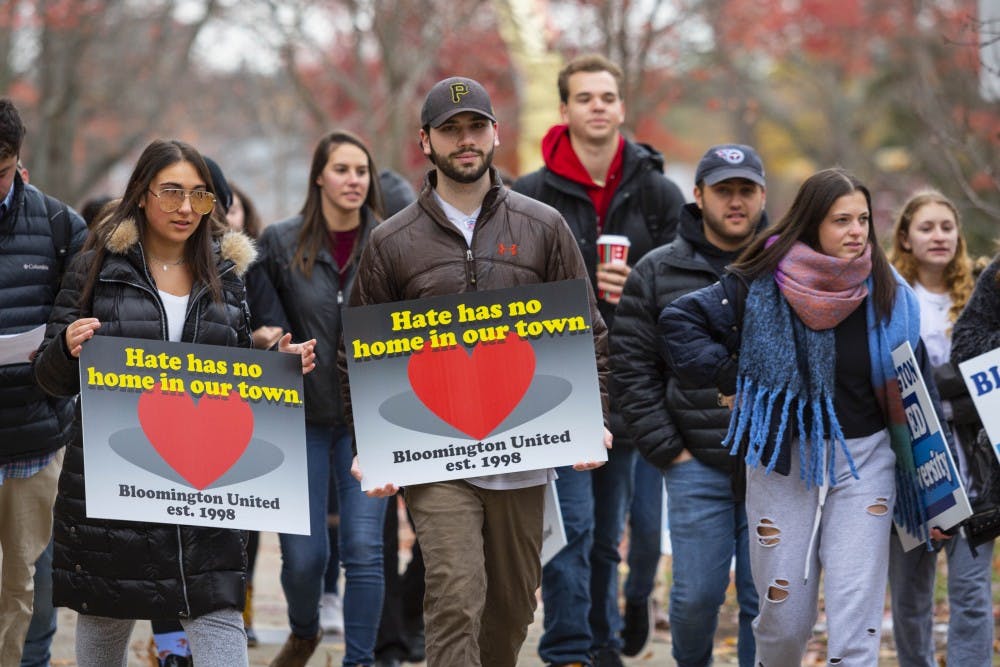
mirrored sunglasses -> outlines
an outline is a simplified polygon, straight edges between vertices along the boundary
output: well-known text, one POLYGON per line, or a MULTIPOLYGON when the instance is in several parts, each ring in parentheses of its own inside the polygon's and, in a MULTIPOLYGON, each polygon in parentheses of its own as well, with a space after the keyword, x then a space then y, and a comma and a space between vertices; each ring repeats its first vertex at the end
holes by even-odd
POLYGON ((169 188, 162 190, 158 193, 148 190, 158 199, 160 210, 165 213, 172 213, 178 210, 183 204, 186 197, 190 200, 192 210, 199 215, 205 215, 211 212, 214 208, 216 200, 215 195, 205 190, 195 190, 187 191, 180 189, 169 188))

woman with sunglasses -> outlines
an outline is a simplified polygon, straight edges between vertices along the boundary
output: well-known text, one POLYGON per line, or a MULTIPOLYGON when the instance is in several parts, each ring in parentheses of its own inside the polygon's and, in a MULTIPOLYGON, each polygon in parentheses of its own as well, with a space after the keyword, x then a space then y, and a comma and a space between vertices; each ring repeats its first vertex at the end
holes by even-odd
MULTIPOLYGON (((218 239, 212 231, 225 228, 215 204, 213 180, 201 155, 191 146, 178 141, 157 140, 148 145, 138 160, 121 201, 94 232, 97 241, 74 260, 63 281, 34 370, 40 386, 55 396, 71 396, 79 392, 79 357, 83 346, 96 335, 190 342, 225 346, 250 347, 250 335, 241 274, 254 259, 253 244, 242 234, 227 234, 218 239)), ((77 610, 76 657, 80 667, 126 666, 129 640, 135 619, 178 618, 188 635, 195 663, 200 667, 230 667, 249 664, 241 614, 245 592, 245 535, 239 530, 89 518, 86 511, 82 432, 78 413, 73 438, 67 450, 55 507, 54 604, 77 610)), ((293 345, 288 334, 279 342, 282 351, 301 355, 303 374, 314 368, 314 341, 293 345)))
POLYGON ((260 240, 263 263, 276 289, 294 335, 317 339, 318 369, 304 380, 311 535, 280 534, 282 558, 281 581, 285 595, 291 633, 270 667, 303 667, 322 639, 319 609, 329 551, 327 528, 328 491, 331 473, 335 479, 340 511, 340 557, 345 573, 344 602, 345 666, 372 664, 384 593, 382 549, 386 499, 367 497, 351 474, 352 439, 345 422, 336 357, 342 333, 341 309, 353 282, 355 269, 370 232, 379 219, 382 207, 377 172, 369 150, 360 139, 345 131, 333 131, 322 138, 314 149, 303 208, 297 216, 267 227, 260 240))

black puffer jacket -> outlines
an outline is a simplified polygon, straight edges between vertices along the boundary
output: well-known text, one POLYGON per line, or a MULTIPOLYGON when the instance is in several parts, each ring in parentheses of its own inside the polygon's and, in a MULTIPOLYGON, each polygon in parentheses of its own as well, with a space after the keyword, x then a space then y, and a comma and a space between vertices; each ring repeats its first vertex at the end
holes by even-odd
POLYGON ((951 362, 957 364, 1000 347, 1000 286, 997 282, 997 277, 1000 270, 1000 256, 997 256, 980 276, 970 299, 955 323, 952 333, 951 362))
MULTIPOLYGON (((53 578, 55 606, 67 606, 82 613, 119 618, 191 618, 222 608, 243 609, 246 583, 245 533, 236 530, 90 518, 86 517, 83 445, 78 412, 64 462, 55 509, 53 578)), ((79 392, 79 362, 67 353, 64 332, 68 325, 83 315, 97 317, 103 324, 96 334, 163 340, 168 339, 163 306, 145 264, 135 224, 126 221, 113 233, 93 294, 92 307, 83 313, 77 304, 94 252, 82 253, 69 267, 47 328, 46 340, 34 367, 39 385, 55 396, 72 396, 79 392)), ((250 336, 244 287, 240 277, 255 255, 251 242, 243 234, 229 233, 221 240, 218 265, 222 281, 223 301, 215 303, 203 285, 193 285, 182 341, 249 348, 250 336)))
MULTIPOLYGON (((606 215, 603 233, 627 236, 631 244, 628 255, 628 265, 635 265, 648 251, 671 241, 675 236, 680 210, 685 200, 677 185, 663 175, 664 160, 660 153, 649 145, 625 141, 622 158, 622 180, 616 189, 606 215)), ((544 167, 518 179, 511 189, 553 207, 564 217, 578 244, 594 289, 596 290, 597 241, 596 211, 584 187, 544 167)), ((602 300, 598 304, 605 322, 612 327, 616 306, 602 300)))
MULTIPOLYGON (((16 174, 11 207, 0 221, 0 335, 23 333, 48 322, 56 296, 59 266, 52 229, 59 221, 50 223, 43 194, 33 186, 25 185, 16 174)), ((0 365, 0 465, 19 459, 38 456, 55 451, 66 444, 72 422, 72 400, 48 396, 36 385, 30 363, 0 365)), ((73 210, 67 209, 70 220, 70 245, 65 262, 69 262, 83 244, 86 236, 86 224, 73 210)))
POLYGON ((266 229, 260 240, 262 263, 278 295, 280 303, 289 322, 294 340, 316 339, 316 368, 304 378, 306 422, 328 425, 345 424, 344 409, 340 393, 340 382, 336 359, 342 333, 341 310, 349 295, 359 258, 375 225, 374 215, 364 207, 356 243, 342 281, 335 261, 325 245, 320 249, 310 278, 293 265, 299 234, 303 223, 301 215, 272 225, 266 229))
MULTIPOLYGON (((719 278, 710 264, 696 252, 691 242, 679 234, 674 241, 647 254, 636 264, 625 285, 612 330, 611 343, 613 376, 619 393, 618 404, 634 442, 644 457, 659 469, 667 468, 684 448, 706 465, 730 472, 735 468, 735 460, 721 444, 728 428, 730 411, 718 404, 716 387, 708 385, 697 387, 682 383, 667 364, 659 335, 658 320, 663 308, 681 296, 716 282, 719 278)), ((682 210, 681 225, 701 230, 700 212, 694 204, 688 204, 682 210)))
MULTIPOLYGON (((663 175, 664 160, 660 153, 648 145, 625 141, 622 158, 622 177, 606 213, 603 233, 627 236, 631 244, 628 255, 628 265, 634 265, 649 251, 673 240, 684 199, 678 187, 663 175)), ((547 167, 542 168, 515 181, 512 189, 553 207, 564 217, 580 249, 592 286, 596 291, 597 239, 596 210, 583 186, 557 174, 547 167)), ((614 435, 616 447, 630 447, 632 443, 619 408, 620 389, 612 376, 609 380, 609 393, 611 398, 610 429, 614 435)), ((600 299, 597 305, 609 329, 613 326, 616 306, 600 299)))

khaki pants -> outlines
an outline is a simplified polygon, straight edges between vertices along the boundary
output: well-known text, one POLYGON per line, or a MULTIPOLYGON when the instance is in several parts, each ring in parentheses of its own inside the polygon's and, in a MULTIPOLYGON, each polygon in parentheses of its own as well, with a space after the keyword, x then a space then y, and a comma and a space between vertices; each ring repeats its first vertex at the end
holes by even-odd
POLYGON ((533 616, 541 573, 540 557, 545 485, 500 491, 479 488, 460 480, 411 486, 405 489, 405 499, 413 517, 426 568, 426 590, 424 602, 427 666, 432 667, 513 667, 533 616))
POLYGON ((34 586, 33 581, 35 563, 49 542, 52 532, 53 516, 52 511, 65 449, 61 449, 49 465, 29 478, 8 478, 0 487, 0 571, 2 575, 0 586, 0 665, 20 665, 25 637, 32 615, 34 586))

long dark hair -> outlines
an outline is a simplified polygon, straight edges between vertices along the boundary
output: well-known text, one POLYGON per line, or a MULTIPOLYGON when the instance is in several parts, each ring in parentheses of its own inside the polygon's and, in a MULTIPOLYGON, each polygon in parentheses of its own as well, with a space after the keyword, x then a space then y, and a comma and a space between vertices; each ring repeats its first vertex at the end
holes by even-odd
MULTIPOLYGON (((150 143, 141 154, 130 177, 124 194, 110 214, 93 233, 100 235, 100 240, 93 245, 95 253, 84 287, 81 292, 81 308, 88 308, 96 280, 107 253, 107 241, 124 222, 132 219, 137 226, 140 243, 145 234, 147 223, 144 209, 139 205, 159 171, 184 160, 192 165, 211 193, 215 194, 215 188, 208 168, 200 153, 192 146, 182 141, 157 139, 150 143)), ((206 285, 214 300, 221 300, 221 284, 213 252, 213 227, 219 230, 225 223, 218 204, 210 214, 203 216, 196 230, 185 243, 184 258, 190 268, 194 281, 206 285)))
POLYGON ((336 130, 321 138, 314 150, 309 176, 307 196, 300 213, 303 218, 293 262, 306 276, 310 276, 320 249, 326 242, 327 234, 326 224, 322 211, 321 186, 316 182, 328 161, 330 153, 343 144, 351 144, 362 150, 367 156, 370 181, 364 204, 379 221, 382 217, 382 199, 378 172, 370 151, 360 138, 345 130, 336 130))
POLYGON ((872 298, 875 310, 882 319, 888 320, 892 312, 897 286, 893 271, 884 252, 877 241, 873 216, 870 191, 852 173, 840 168, 830 168, 818 172, 807 179, 801 186, 789 210, 779 222, 757 237, 729 269, 749 280, 774 272, 778 264, 796 242, 800 241, 819 251, 819 227, 838 198, 860 191, 865 196, 869 217, 868 243, 871 249, 873 288, 872 298), (777 240, 768 247, 768 240, 776 236, 777 240))

